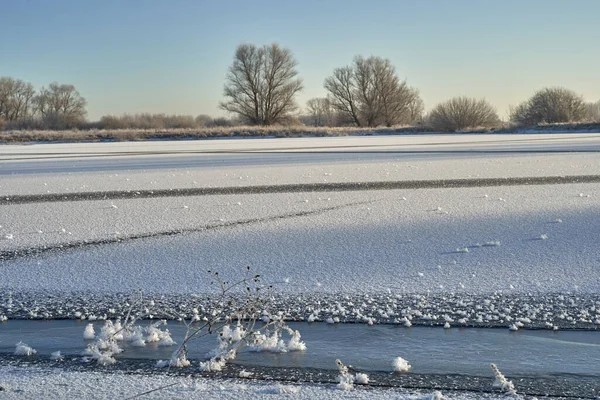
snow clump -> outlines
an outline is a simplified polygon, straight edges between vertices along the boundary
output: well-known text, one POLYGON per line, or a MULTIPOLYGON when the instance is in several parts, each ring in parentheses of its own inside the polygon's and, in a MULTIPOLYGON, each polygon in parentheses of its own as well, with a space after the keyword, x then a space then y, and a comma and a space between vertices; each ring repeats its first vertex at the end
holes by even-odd
POLYGON ((411 366, 408 361, 404 359, 401 357, 396 357, 393 361, 392 365, 394 369, 395 372, 408 372, 411 368, 411 366))
POLYGON ((239 377, 242 378, 248 378, 252 376, 254 374, 251 372, 249 372, 244 369, 239 372, 239 377))
POLYGON ((16 355, 25 356, 31 356, 37 353, 37 351, 26 344, 22 342, 18 342, 16 346, 14 354, 16 355))
POLYGON ((359 384, 368 384, 369 382, 369 378, 367 374, 363 373, 356 373, 355 378, 355 382, 359 384))
POLYGON ((86 327, 83 334, 83 338, 86 340, 93 340, 95 337, 95 333, 94 328, 92 323, 88 323, 86 327))

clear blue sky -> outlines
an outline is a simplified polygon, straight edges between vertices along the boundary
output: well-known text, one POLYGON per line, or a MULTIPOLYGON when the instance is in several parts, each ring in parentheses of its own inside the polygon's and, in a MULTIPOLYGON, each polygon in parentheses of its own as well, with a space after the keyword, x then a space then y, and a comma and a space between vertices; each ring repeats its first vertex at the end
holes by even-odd
POLYGON ((323 81, 335 68, 350 63, 355 55, 376 55, 392 60, 400 77, 419 89, 428 108, 445 99, 458 95, 485 97, 497 107, 501 116, 505 116, 508 107, 530 96, 534 90, 547 86, 564 86, 580 93, 589 101, 600 100, 600 0, 305 0, 299 1, 227 0, 0 0, 0 76, 10 76, 31 82, 37 87, 56 81, 74 84, 88 101, 89 119, 96 119, 105 114, 152 112, 223 115, 218 108, 225 76, 237 45, 244 42, 260 45, 276 42, 291 49, 299 63, 298 69, 306 87, 298 99, 301 106, 311 97, 324 96, 323 81))

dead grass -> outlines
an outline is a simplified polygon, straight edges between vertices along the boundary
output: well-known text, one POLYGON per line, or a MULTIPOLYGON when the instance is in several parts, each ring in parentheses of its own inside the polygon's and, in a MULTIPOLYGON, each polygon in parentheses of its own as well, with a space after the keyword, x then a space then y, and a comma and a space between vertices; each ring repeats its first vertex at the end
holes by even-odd
POLYGON ((211 138, 236 137, 287 137, 314 136, 319 137, 334 136, 415 133, 424 131, 416 127, 368 128, 340 127, 318 127, 296 126, 285 127, 277 126, 266 127, 246 126, 235 127, 188 129, 133 129, 111 130, 69 130, 63 131, 41 130, 20 130, 8 131, 0 133, 0 143, 31 142, 74 142, 97 141, 131 141, 154 140, 185 140, 211 138))
MULTIPOLYGON (((192 129, 138 129, 104 130, 95 129, 89 130, 67 130, 63 131, 41 130, 19 130, 0 132, 0 143, 49 142, 86 142, 111 141, 177 140, 189 140, 211 138, 236 137, 296 137, 305 136, 324 137, 362 135, 384 135, 407 134, 432 133, 432 130, 424 126, 407 126, 384 128, 331 127, 283 126, 260 127, 254 126, 240 126, 238 127, 223 127, 192 129)), ((542 124, 532 127, 520 127, 512 125, 505 125, 494 129, 486 128, 474 128, 457 132, 461 133, 536 133, 569 132, 600 132, 600 123, 568 123, 566 124, 542 124)))

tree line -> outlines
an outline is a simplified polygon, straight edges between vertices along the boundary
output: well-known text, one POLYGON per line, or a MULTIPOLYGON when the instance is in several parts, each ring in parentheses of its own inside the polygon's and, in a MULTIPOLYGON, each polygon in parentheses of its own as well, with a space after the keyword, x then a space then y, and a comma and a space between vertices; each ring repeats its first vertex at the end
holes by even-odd
POLYGON ((53 83, 36 91, 31 83, 27 83, 21 80, 8 77, 0 77, 0 127, 4 124, 22 128, 68 129, 80 126, 85 120, 87 103, 73 85, 53 83))
MULTIPOLYGON (((325 96, 310 99, 302 112, 295 99, 303 87, 297 68, 298 63, 290 50, 275 43, 260 47, 252 44, 243 44, 238 47, 227 73, 223 91, 224 100, 218 104, 221 109, 231 114, 232 118, 212 118, 206 115, 197 116, 154 114, 142 114, 114 116, 104 116, 97 122, 86 122, 86 101, 73 85, 53 83, 36 91, 30 83, 8 77, 0 77, 0 128, 25 129, 60 129, 81 128, 118 129, 152 129, 218 127, 238 125, 290 125, 371 127, 412 126, 420 125, 436 131, 454 131, 471 128, 493 128, 503 124, 496 110, 487 100, 467 97, 456 97, 440 103, 426 113, 423 101, 418 90, 399 78, 391 60, 375 56, 356 56, 350 64, 335 69, 324 81, 325 96)), ((581 95, 562 87, 551 87, 538 90, 527 100, 510 109, 509 118, 513 124, 529 126, 547 123, 579 122, 583 121, 600 122, 600 101, 587 104, 581 95)))

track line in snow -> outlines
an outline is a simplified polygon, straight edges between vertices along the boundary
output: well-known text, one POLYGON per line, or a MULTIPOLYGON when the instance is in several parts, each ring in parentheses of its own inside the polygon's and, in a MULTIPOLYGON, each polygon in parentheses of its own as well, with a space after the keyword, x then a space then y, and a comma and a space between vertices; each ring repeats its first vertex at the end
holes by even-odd
POLYGON ((272 185, 220 187, 166 189, 146 190, 102 191, 66 193, 59 193, 5 196, 0 199, 0 205, 7 205, 54 202, 139 199, 144 198, 179 197, 222 195, 265 194, 282 193, 317 192, 367 191, 382 190, 419 189, 489 187, 496 186, 549 185, 584 183, 600 183, 600 175, 577 175, 573 176, 557 176, 461 179, 394 181, 364 182, 340 182, 272 185))
POLYGON ((117 236, 110 238, 105 238, 90 240, 83 240, 64 243, 60 243, 44 246, 0 251, 0 261, 6 261, 28 256, 37 256, 44 253, 56 251, 64 251, 74 249, 78 249, 91 246, 99 246, 150 238, 173 236, 184 234, 248 225, 292 218, 302 217, 322 214, 331 211, 361 205, 372 204, 381 200, 372 200, 368 201, 355 202, 308 211, 289 213, 261 218, 254 218, 206 225, 198 227, 145 233, 140 233, 124 236, 117 236))
MULTIPOLYGON (((333 150, 338 147, 315 147, 313 151, 311 147, 301 147, 303 148, 265 149, 227 150, 182 151, 138 152, 106 153, 71 153, 67 154, 57 153, 49 153, 45 155, 36 154, 34 155, 14 153, 7 155, 0 154, 0 161, 8 162, 13 161, 52 160, 98 158, 121 157, 150 156, 202 155, 207 155, 272 154, 306 154, 310 155, 325 154, 362 154, 366 155, 373 154, 423 155, 432 154, 558 154, 583 153, 599 153, 600 149, 575 147, 571 149, 566 148, 560 149, 512 149, 508 148, 502 149, 467 149, 463 150, 453 149, 423 150, 333 150)), ((381 148, 386 147, 399 147, 395 145, 380 145, 362 146, 340 146, 339 149, 347 149, 371 147, 381 148)), ((437 144, 422 144, 414 145, 410 144, 404 147, 427 146, 432 146, 437 144)), ((476 144, 482 143, 459 143, 463 145, 476 144)))

